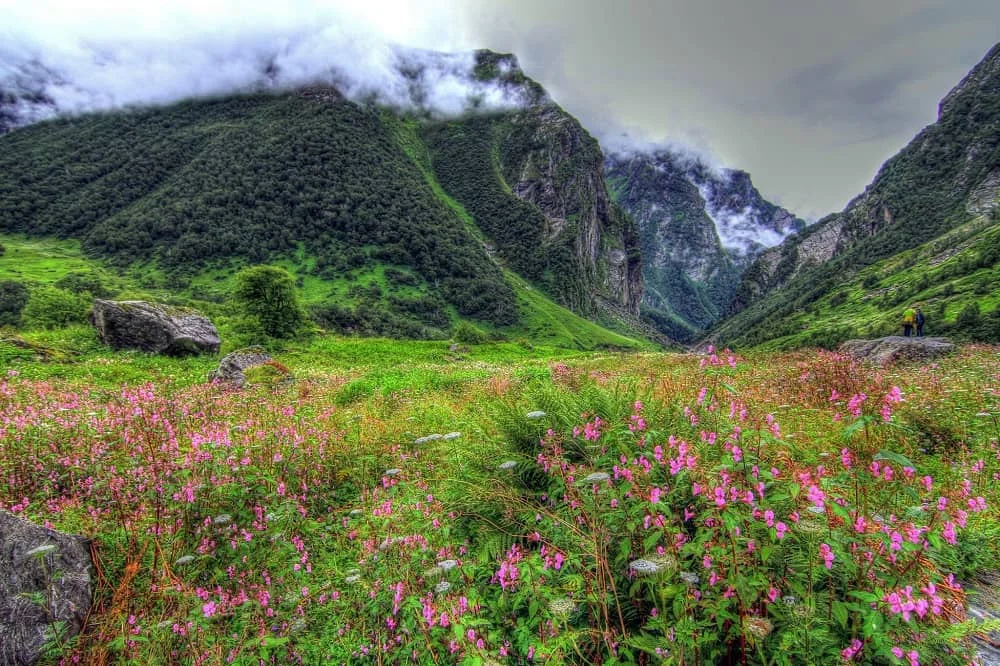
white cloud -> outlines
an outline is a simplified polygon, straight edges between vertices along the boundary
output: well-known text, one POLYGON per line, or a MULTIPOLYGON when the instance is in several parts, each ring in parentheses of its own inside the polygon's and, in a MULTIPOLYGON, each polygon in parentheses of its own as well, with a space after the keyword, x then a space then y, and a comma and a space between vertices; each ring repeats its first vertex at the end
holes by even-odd
MULTIPOLYGON (((305 3, 253 5, 230 2, 195 2, 185 0, 167 5, 106 2, 92 6, 43 2, 12 5, 10 15, 13 19, 0 28, 0 87, 24 91, 25 86, 50 98, 60 112, 80 112, 136 105, 162 104, 185 98, 271 88, 284 88, 316 83, 333 83, 349 98, 373 100, 395 107, 418 107, 439 115, 461 114, 473 101, 480 108, 507 108, 523 103, 519 89, 478 82, 472 76, 473 54, 444 55, 424 49, 453 47, 458 43, 439 20, 447 5, 421 6, 404 1, 326 4, 305 3), (48 71, 39 83, 38 62, 48 71), (410 79, 399 70, 403 64, 410 73, 410 79)), ((39 106, 28 111, 28 119, 51 110, 39 106)))

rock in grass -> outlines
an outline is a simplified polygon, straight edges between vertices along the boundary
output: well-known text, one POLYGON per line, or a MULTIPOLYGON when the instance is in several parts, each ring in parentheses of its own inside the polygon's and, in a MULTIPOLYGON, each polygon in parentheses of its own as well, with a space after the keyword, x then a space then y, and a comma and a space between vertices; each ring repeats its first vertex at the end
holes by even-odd
POLYGON ((283 380, 293 380, 290 372, 283 366, 274 362, 271 356, 267 354, 263 348, 258 346, 251 346, 231 352, 221 360, 217 369, 210 374, 209 380, 228 383, 237 388, 243 388, 247 382, 246 372, 251 369, 263 366, 272 366, 277 374, 283 375, 283 380))
POLYGON ((89 541, 79 536, 69 535, 37 526, 6 511, 0 511, 0 663, 20 666, 34 664, 40 657, 43 646, 54 638, 64 642, 79 633, 92 603, 93 583, 89 541))
POLYGON ((954 351, 955 345, 946 338, 940 337, 919 337, 890 336, 882 338, 869 340, 849 340, 840 345, 840 353, 880 366, 885 366, 901 362, 921 362, 931 360, 954 351))
POLYGON ((158 303, 139 301, 111 301, 95 299, 91 314, 91 320, 102 342, 115 349, 130 349, 176 356, 204 353, 216 354, 220 348, 220 340, 217 330, 209 319, 195 310, 158 303))

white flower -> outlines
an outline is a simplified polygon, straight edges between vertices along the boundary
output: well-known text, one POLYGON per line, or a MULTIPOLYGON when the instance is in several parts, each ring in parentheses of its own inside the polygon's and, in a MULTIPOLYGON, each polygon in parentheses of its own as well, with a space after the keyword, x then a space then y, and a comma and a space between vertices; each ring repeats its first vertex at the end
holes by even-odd
POLYGON ((447 559, 439 562, 437 566, 446 571, 450 570, 456 567, 458 563, 453 559, 447 559))
POLYGON ((221 514, 214 517, 212 522, 217 526, 221 526, 229 524, 232 520, 232 516, 229 514, 221 514))
POLYGON ((360 509, 354 509, 349 512, 350 517, 351 516, 357 516, 362 514, 364 512, 360 509))
POLYGON ((392 468, 385 470, 384 475, 387 476, 391 477, 400 474, 402 470, 398 468, 392 468))
POLYGON ((572 614, 575 610, 576 606, 573 601, 568 598, 563 597, 550 600, 548 607, 550 612, 555 616, 561 618, 565 618, 572 614))
POLYGON ((656 574, 660 570, 661 566, 655 562, 647 559, 640 558, 629 563, 629 567, 636 575, 641 576, 656 574))
POLYGON ((361 578, 359 574, 350 575, 345 577, 345 583, 351 585, 355 584, 359 582, 361 578))
POLYGON ((502 463, 498 466, 498 469, 503 470, 511 470, 517 466, 518 462, 514 460, 509 460, 502 463))
POLYGON ((539 410, 534 411, 526 413, 526 418, 530 420, 535 420, 540 419, 546 416, 546 412, 539 410))
POLYGON ((696 573, 692 572, 683 572, 679 574, 681 580, 690 585, 697 585, 700 581, 700 577, 696 573))
POLYGON ((434 589, 437 594, 445 594, 450 590, 452 586, 450 582, 446 581, 441 581, 436 585, 434 589))

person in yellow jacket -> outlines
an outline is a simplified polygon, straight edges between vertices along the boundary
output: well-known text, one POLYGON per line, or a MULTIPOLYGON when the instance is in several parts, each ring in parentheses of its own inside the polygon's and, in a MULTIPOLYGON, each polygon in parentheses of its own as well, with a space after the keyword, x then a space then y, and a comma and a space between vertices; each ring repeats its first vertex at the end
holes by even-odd
POLYGON ((906 337, 910 337, 916 322, 916 313, 914 308, 911 306, 906 308, 903 314, 903 335, 906 337))

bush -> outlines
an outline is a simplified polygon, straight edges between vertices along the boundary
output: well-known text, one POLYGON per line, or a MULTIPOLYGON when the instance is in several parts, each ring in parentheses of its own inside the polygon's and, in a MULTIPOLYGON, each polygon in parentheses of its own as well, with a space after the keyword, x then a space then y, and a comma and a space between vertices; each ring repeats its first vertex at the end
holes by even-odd
POLYGON ((457 342, 465 344, 482 344, 487 342, 488 338, 487 334, 467 321, 461 321, 455 327, 452 334, 453 339, 457 342))
POLYGON ((955 324, 957 330, 965 332, 971 331, 978 326, 980 319, 980 311, 978 303, 973 302, 964 307, 957 316, 955 324))
POLYGON ((11 280, 0 282, 0 326, 6 325, 13 326, 19 325, 22 312, 29 299, 29 290, 24 284, 11 280))
POLYGON ((32 290, 22 313, 24 323, 27 327, 48 329, 61 328, 72 324, 85 322, 90 303, 88 299, 79 295, 54 287, 45 286, 32 290))
POLYGON ((290 338, 300 331, 306 319, 295 288, 295 277, 283 268, 265 265, 247 268, 237 274, 233 296, 252 318, 256 319, 262 332, 267 335, 276 338, 290 338))
POLYGON ((67 274, 55 282, 54 286, 69 292, 80 294, 87 293, 96 298, 106 298, 111 296, 115 293, 108 285, 105 277, 96 271, 74 271, 67 274))

